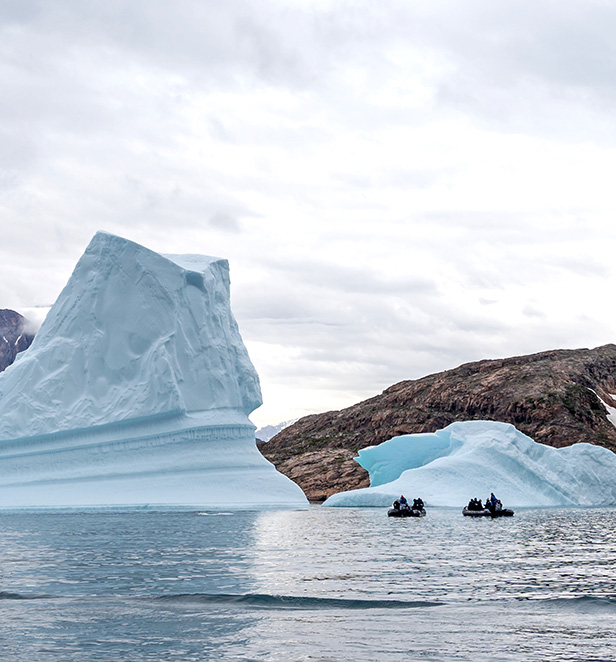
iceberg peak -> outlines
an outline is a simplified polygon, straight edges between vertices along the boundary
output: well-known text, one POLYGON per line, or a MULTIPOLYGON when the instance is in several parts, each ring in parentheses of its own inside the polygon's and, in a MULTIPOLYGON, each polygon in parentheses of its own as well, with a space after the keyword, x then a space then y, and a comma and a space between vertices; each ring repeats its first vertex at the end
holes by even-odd
POLYGON ((229 272, 227 260, 203 256, 162 256, 135 243, 100 231, 94 236, 29 349, 0 383, 0 439, 37 435, 159 414, 233 408, 248 414, 261 404, 260 383, 242 342, 229 305, 229 272), (28 385, 27 398, 22 394, 24 383, 28 385))
POLYGON ((295 506, 308 504, 301 490, 261 456, 254 443, 254 428, 247 415, 262 403, 259 380, 244 345, 230 307, 229 266, 225 259, 198 255, 161 255, 131 241, 100 231, 92 239, 27 352, 0 376, 0 504, 26 505, 115 504, 158 503, 256 507, 260 505, 295 506))

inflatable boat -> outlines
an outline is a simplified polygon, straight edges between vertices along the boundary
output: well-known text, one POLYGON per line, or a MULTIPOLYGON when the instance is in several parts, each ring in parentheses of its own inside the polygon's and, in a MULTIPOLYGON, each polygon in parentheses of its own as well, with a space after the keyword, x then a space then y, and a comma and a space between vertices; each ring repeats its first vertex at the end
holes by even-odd
POLYGON ((465 507, 462 512, 463 516, 474 517, 509 517, 514 515, 514 511, 510 509, 506 509, 496 510, 492 511, 488 509, 475 510, 465 507))
POLYGON ((425 508, 419 509, 404 508, 398 509, 392 508, 388 510, 388 517, 423 517, 427 514, 425 508))

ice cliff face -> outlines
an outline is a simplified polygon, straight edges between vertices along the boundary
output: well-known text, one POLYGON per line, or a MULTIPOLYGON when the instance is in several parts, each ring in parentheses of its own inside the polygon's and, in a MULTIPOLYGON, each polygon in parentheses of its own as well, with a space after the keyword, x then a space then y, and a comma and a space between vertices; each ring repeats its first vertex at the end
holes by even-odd
POLYGON ((161 504, 248 507, 307 504, 301 490, 260 456, 254 445, 254 429, 247 415, 262 403, 259 383, 230 310, 227 260, 194 255, 162 256, 132 242, 100 232, 92 240, 29 349, 0 376, 0 505, 52 505, 161 504))
POLYGON ((330 497, 324 506, 386 506, 401 494, 411 498, 420 497, 429 505, 464 507, 472 497, 485 499, 493 491, 506 506, 616 505, 616 454, 604 448, 585 443, 581 443, 558 449, 537 443, 509 424, 486 421, 456 422, 434 433, 402 435, 381 444, 360 450, 357 462, 370 472, 371 487, 338 493, 330 497))

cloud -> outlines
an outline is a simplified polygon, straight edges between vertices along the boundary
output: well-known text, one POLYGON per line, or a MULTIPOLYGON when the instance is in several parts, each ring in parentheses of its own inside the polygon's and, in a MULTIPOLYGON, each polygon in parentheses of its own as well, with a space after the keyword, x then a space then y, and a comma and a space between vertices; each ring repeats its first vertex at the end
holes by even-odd
POLYGON ((473 360, 559 347, 590 346, 613 340, 614 321, 606 305, 613 293, 615 132, 613 119, 616 82, 611 44, 616 8, 603 2, 506 2, 356 3, 350 5, 327 0, 203 3, 190 0, 87 3, 71 0, 50 3, 22 0, 0 6, 0 308, 52 303, 94 232, 104 228, 164 253, 200 252, 230 259, 233 308, 263 381, 266 403, 258 417, 263 424, 349 403, 398 381, 473 360))
POLYGON ((542 311, 536 308, 532 304, 528 304, 523 308, 522 313, 526 316, 531 318, 535 318, 544 319, 545 315, 542 311))
POLYGON ((239 232, 241 228, 238 220, 231 215, 221 211, 217 211, 209 218, 209 223, 211 227, 220 229, 229 232, 239 232))

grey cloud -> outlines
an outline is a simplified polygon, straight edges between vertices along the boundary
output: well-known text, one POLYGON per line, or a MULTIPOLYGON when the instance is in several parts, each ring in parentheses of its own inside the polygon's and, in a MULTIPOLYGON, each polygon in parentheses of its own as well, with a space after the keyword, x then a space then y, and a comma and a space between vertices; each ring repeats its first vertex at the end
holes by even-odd
MULTIPOLYGON (((451 368, 468 361, 489 357, 504 356, 516 348, 509 343, 507 348, 502 343, 508 329, 504 326, 495 330, 467 321, 465 330, 450 322, 444 326, 436 316, 431 319, 431 324, 413 324, 413 320, 396 320, 392 311, 381 310, 377 317, 366 317, 366 312, 362 311, 363 323, 344 328, 344 332, 333 333, 325 327, 316 325, 304 325, 284 326, 283 333, 272 333, 272 327, 263 328, 261 333, 251 324, 240 323, 246 338, 260 337, 262 341, 282 344, 299 350, 292 360, 281 360, 268 367, 269 379, 289 384, 290 388, 305 388, 307 384, 342 392, 357 391, 363 399, 399 381, 418 378, 428 374, 451 368)), ((534 338, 537 344, 524 347, 519 342, 516 353, 542 348, 539 338, 534 338)), ((450 312, 443 309, 442 320, 450 312)))
POLYGON ((61 0, 52 6, 25 1, 8 5, 3 11, 3 20, 43 35, 67 35, 66 48, 77 43, 113 45, 164 67, 193 67, 208 76, 235 67, 280 84, 316 86, 339 75, 335 65, 356 64, 378 81, 386 67, 394 67, 384 48, 387 44, 418 45, 432 53, 447 54, 447 62, 456 64, 454 75, 476 73, 495 86, 506 87, 514 80, 532 76, 554 85, 583 86, 614 91, 614 64, 611 55, 612 34, 616 23, 616 9, 601 2, 589 2, 582 9, 577 2, 552 3, 523 1, 516 4, 514 12, 510 3, 476 2, 471 9, 454 1, 419 7, 400 1, 381 7, 366 2, 352 8, 340 4, 323 11, 283 8, 267 3, 259 5, 236 0, 217 5, 180 0, 173 3, 155 0, 127 4, 119 1, 93 4, 70 0, 61 0))
POLYGON ((305 58, 299 45, 311 40, 309 15, 299 11, 281 13, 267 4, 258 9, 250 3, 239 0, 230 0, 222 4, 193 2, 189 0, 178 0, 172 3, 156 0, 126 3, 115 0, 103 3, 85 3, 74 0, 61 0, 52 6, 24 0, 24 11, 4 13, 2 18, 38 36, 54 36, 63 41, 65 52, 84 47, 100 49, 102 56, 109 55, 109 48, 119 48, 139 62, 156 65, 165 69, 174 68, 212 79, 232 85, 236 82, 230 72, 248 74, 295 85, 305 77, 305 58))
POLYGON ((286 274, 287 279, 291 274, 297 282, 305 285, 326 287, 329 291, 339 291, 346 294, 359 293, 370 295, 392 295, 397 294, 420 295, 432 295, 436 293, 436 285, 434 280, 426 277, 402 278, 396 277, 395 272, 391 274, 381 274, 376 271, 368 264, 362 267, 350 267, 331 262, 312 260, 305 258, 300 261, 283 260, 279 259, 268 260, 268 267, 286 274))
POLYGON ((209 218, 209 225, 214 228, 223 230, 223 231, 236 233, 240 232, 241 228, 240 224, 236 218, 230 214, 222 211, 217 211, 209 218))
POLYGON ((615 140, 616 132, 603 118, 598 106, 606 104, 613 107, 616 96, 616 65, 612 52, 612 36, 616 23, 616 8, 603 2, 589 2, 582 7, 578 2, 569 1, 563 3, 535 2, 517 2, 515 11, 506 3, 477 2, 472 12, 458 14, 455 19, 444 22, 429 21, 427 46, 447 54, 454 68, 452 75, 441 78, 437 100, 445 106, 458 107, 493 125, 517 131, 591 139, 615 140))
POLYGON ((56 296, 95 229, 106 229, 168 252, 206 248, 231 260, 234 309, 246 341, 284 350, 293 358, 269 358, 263 373, 279 383, 330 384, 342 393, 372 393, 400 379, 417 377, 467 361, 608 339, 613 330, 596 309, 583 319, 572 309, 570 326, 539 317, 543 301, 519 310, 536 283, 553 292, 561 279, 589 278, 608 295, 613 269, 601 250, 615 237, 601 220, 605 203, 588 199, 588 221, 569 222, 587 211, 563 209, 560 199, 533 201, 534 190, 518 192, 528 198, 528 212, 507 210, 503 204, 488 212, 479 187, 453 211, 447 194, 466 176, 476 176, 474 144, 478 131, 504 140, 517 133, 551 138, 556 146, 594 140, 604 151, 616 138, 613 109, 616 81, 611 46, 616 10, 608 3, 497 2, 333 3, 327 8, 299 4, 144 0, 99 2, 18 0, 0 6, 0 204, 3 210, 0 276, 4 306, 44 304, 56 296), (450 158, 441 154, 450 127, 470 135, 450 158), (418 163, 409 134, 422 136, 433 159, 418 163), (382 136, 391 141, 380 153, 382 136), (522 298, 508 299, 513 288, 522 298), (413 256, 424 258, 415 269, 413 256))
MULTIPOLYGON (((19 37, 4 30, 2 51, 17 72, 0 107, 0 116, 18 123, 44 117, 45 123, 56 122, 63 131, 87 133, 106 126, 110 132, 135 135, 139 125, 131 120, 131 98, 122 97, 123 114, 105 80, 86 78, 90 67, 79 70, 82 61, 138 76, 140 67, 157 67, 177 77, 178 95, 191 94, 192 90, 255 85, 248 79, 310 92, 312 101, 333 127, 360 126, 367 130, 397 124, 420 125, 433 117, 422 112, 376 105, 345 82, 354 69, 374 78, 374 90, 391 76, 413 75, 415 64, 398 64, 386 55, 388 44, 423 49, 454 68, 436 75, 442 104, 462 104, 482 115, 494 102, 496 117, 504 118, 520 109, 523 123, 541 121, 548 113, 519 108, 519 87, 531 75, 549 85, 570 85, 565 76, 571 67, 550 65, 550 58, 569 57, 567 45, 579 32, 578 41, 593 52, 580 67, 588 85, 593 85, 593 73, 611 61, 608 39, 590 40, 594 26, 607 36, 616 12, 592 2, 580 17, 571 3, 560 6, 522 2, 512 15, 510 4, 479 2, 471 12, 454 3, 441 3, 432 10, 397 1, 383 9, 367 3, 353 11, 342 5, 323 12, 282 9, 272 4, 256 5, 238 0, 217 5, 188 2, 114 2, 93 4, 64 0, 48 5, 25 1, 19 12, 13 3, 6 8, 5 23, 19 25, 19 37), (442 12, 447 11, 452 20, 442 21, 442 12)), ((441 174, 411 169, 408 173, 391 172, 373 179, 375 187, 383 184, 425 186, 441 174)), ((240 136, 244 143, 261 137, 263 144, 284 140, 289 144, 299 144, 303 134, 279 127, 240 136)), ((213 119, 212 127, 219 139, 233 139, 234 130, 227 128, 223 119, 213 119)), ((328 140, 329 132, 307 126, 308 141, 328 140)), ((567 100, 536 97, 532 91, 531 104, 540 99, 542 109, 567 100)), ((594 124, 576 122, 577 132, 593 131, 594 124)), ((610 72, 595 75, 607 84, 614 82, 610 72)), ((148 110, 153 120, 157 110, 148 110)))
POLYGON ((529 303, 529 304, 525 305, 522 311, 523 315, 527 317, 532 318, 545 319, 546 316, 544 312, 533 305, 529 303))
POLYGON ((564 258, 555 258, 551 260, 551 265, 555 268, 574 273, 578 276, 584 278, 594 278, 607 279, 611 277, 613 272, 611 268, 604 264, 598 261, 595 255, 589 254, 585 256, 581 256, 564 258))
POLYGON ((299 288, 277 286, 269 288, 258 297, 250 299, 250 306, 235 297, 235 310, 243 332, 251 339, 298 348, 301 360, 323 364, 325 362, 372 366, 371 370, 397 371, 404 363, 403 357, 408 353, 416 353, 421 346, 430 347, 432 352, 447 345, 450 339, 463 334, 476 337, 476 342, 487 335, 491 336, 506 332, 506 325, 489 318, 479 319, 461 311, 452 311, 450 307, 436 299, 431 301, 432 307, 410 301, 406 307, 401 307, 397 301, 381 297, 375 297, 367 300, 362 296, 350 294, 342 298, 329 292, 325 296, 309 284, 299 288))

